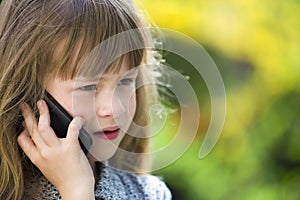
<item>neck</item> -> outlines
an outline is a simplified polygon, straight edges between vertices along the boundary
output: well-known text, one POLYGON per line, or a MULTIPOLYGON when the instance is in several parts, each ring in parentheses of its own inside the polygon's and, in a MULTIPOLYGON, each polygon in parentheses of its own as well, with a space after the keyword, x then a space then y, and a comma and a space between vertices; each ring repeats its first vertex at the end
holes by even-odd
POLYGON ((94 174, 96 184, 100 179, 101 177, 101 173, 103 168, 103 164, 95 159, 92 155, 88 154, 87 153, 87 157, 89 162, 94 174))

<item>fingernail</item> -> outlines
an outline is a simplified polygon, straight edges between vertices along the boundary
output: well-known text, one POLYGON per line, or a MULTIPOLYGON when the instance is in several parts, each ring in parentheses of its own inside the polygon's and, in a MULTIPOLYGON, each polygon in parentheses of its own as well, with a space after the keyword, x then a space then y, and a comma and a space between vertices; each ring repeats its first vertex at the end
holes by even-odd
POLYGON ((21 103, 20 105, 20 109, 23 111, 25 108, 25 103, 21 103))
POLYGON ((85 120, 83 118, 79 117, 75 117, 76 123, 78 125, 83 126, 85 122, 85 120))
POLYGON ((37 104, 39 108, 43 108, 44 106, 44 104, 42 100, 39 100, 37 103, 37 104))

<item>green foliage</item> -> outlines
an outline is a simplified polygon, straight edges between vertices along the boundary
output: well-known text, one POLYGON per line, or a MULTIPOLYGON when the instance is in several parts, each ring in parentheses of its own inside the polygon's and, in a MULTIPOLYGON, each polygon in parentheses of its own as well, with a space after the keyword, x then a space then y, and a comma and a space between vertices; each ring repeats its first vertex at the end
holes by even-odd
MULTIPOLYGON (((186 34, 197 40, 210 54, 216 63, 224 79, 227 95, 227 117, 222 135, 214 149, 205 159, 199 160, 197 155, 210 119, 210 105, 209 96, 202 80, 194 76, 192 69, 184 61, 173 55, 166 55, 167 62, 173 67, 186 75, 190 76, 190 81, 198 95, 201 112, 200 130, 197 138, 189 149, 176 162, 157 173, 163 176, 173 191, 174 199, 202 199, 207 200, 224 199, 287 200, 299 199, 300 173, 300 124, 300 44, 300 1, 293 0, 281 1, 260 0, 240 1, 236 0, 216 1, 192 0, 188 1, 174 0, 154 0, 150 1, 142 0, 149 14, 159 27, 173 29, 186 34)), ((162 131, 168 136, 161 136, 156 139, 158 144, 170 139, 170 134, 177 131, 172 127, 168 127, 162 131)))

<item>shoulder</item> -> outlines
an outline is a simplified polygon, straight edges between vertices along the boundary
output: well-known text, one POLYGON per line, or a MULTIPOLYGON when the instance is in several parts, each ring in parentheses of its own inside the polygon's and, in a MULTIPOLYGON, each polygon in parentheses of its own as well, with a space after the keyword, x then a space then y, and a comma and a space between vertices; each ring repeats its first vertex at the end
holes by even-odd
POLYGON ((149 194, 151 198, 156 197, 153 199, 171 199, 171 193, 169 189, 163 180, 159 177, 151 175, 139 175, 141 176, 137 176, 140 184, 142 185, 145 191, 145 193, 149 194))
POLYGON ((99 181, 96 193, 103 197, 105 197, 101 195, 108 195, 108 191, 112 192, 114 197, 122 197, 119 199, 134 199, 157 200, 167 200, 171 199, 171 192, 161 178, 151 175, 138 175, 108 167, 104 169, 100 182, 99 181))

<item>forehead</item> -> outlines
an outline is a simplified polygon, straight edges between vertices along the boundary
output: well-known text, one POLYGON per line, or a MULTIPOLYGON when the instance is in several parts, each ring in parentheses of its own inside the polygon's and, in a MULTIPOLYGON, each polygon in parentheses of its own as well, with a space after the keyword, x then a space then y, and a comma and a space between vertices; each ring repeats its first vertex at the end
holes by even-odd
POLYGON ((81 82, 88 81, 93 82, 101 80, 106 80, 112 77, 120 78, 121 77, 125 76, 125 75, 137 72, 137 68, 130 68, 128 62, 126 62, 124 61, 118 68, 118 70, 110 70, 104 71, 98 74, 94 74, 94 76, 87 76, 83 74, 78 74, 75 79, 77 81, 81 82))

